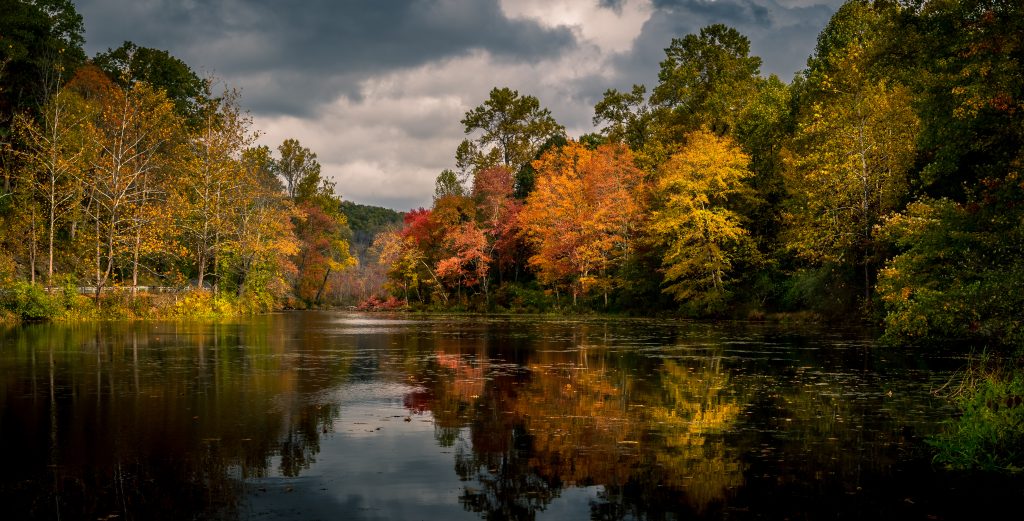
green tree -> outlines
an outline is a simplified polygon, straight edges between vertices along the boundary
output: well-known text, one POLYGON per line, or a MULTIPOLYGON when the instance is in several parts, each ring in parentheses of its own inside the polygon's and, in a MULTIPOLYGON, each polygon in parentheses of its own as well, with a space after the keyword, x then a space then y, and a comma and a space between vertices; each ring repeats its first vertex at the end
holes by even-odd
POLYGON ((653 114, 652 109, 646 102, 646 87, 642 85, 633 85, 631 92, 621 92, 615 89, 610 89, 605 92, 602 100, 595 105, 593 121, 594 126, 603 124, 601 131, 610 141, 626 143, 633 151, 643 151, 650 132, 649 128, 653 114))
POLYGON ((1024 6, 1019 2, 980 0, 947 0, 925 2, 920 9, 902 13, 900 31, 917 45, 919 59, 912 80, 922 93, 915 105, 920 116, 919 163, 923 165, 916 180, 924 195, 880 226, 880 238, 897 252, 879 273, 878 292, 885 307, 886 338, 902 343, 959 338, 979 339, 989 345, 1024 345, 1024 335, 1020 313, 1024 266, 1022 171, 1024 164, 1024 111, 1020 102, 1024 99, 1024 45, 1019 36, 1024 29, 1024 6))
POLYGON ((734 137, 742 149, 750 158, 751 177, 746 181, 757 195, 752 206, 739 209, 748 219, 750 233, 759 245, 759 249, 765 253, 773 252, 781 224, 782 202, 786 196, 783 176, 784 166, 782 155, 784 144, 790 139, 795 128, 791 106, 790 87, 773 75, 757 84, 757 94, 752 99, 735 127, 734 137))
POLYGON ((127 40, 119 47, 96 55, 91 61, 124 89, 136 82, 145 82, 156 88, 163 90, 174 105, 177 114, 183 118, 190 127, 202 124, 204 107, 208 102, 210 83, 201 78, 183 61, 162 50, 139 46, 127 40))
POLYGON ((83 48, 84 21, 70 0, 0 0, 0 63, 0 128, 7 129, 15 113, 26 111, 33 112, 54 94, 54 86, 65 83, 68 78, 85 60, 83 48))
POLYGON ((720 135, 732 132, 746 106, 756 93, 756 80, 759 75, 761 59, 755 56, 749 56, 750 47, 749 40, 736 30, 721 24, 715 24, 701 29, 699 34, 673 39, 660 66, 658 85, 653 90, 650 102, 661 111, 662 124, 671 128, 673 133, 692 131, 705 127, 720 135))
POLYGON ((881 236, 894 244, 900 253, 891 259, 879 273, 878 291, 885 308, 885 337, 895 343, 933 342, 945 339, 978 338, 992 345, 1011 345, 1024 350, 1024 318, 1020 313, 1024 303, 1024 228, 1024 213, 1018 208, 1024 198, 1020 169, 1006 177, 1008 182, 992 183, 984 192, 981 200, 962 204, 946 199, 924 199, 913 203, 903 212, 888 219, 881 228, 881 236))
POLYGON ((1024 5, 1020 2, 996 0, 936 0, 924 3, 919 12, 907 15, 901 32, 917 36, 915 42, 922 47, 914 77, 924 94, 917 106, 921 121, 920 147, 926 162, 920 174, 921 187, 932 197, 949 197, 961 203, 976 196, 986 180, 998 179, 1013 171, 1024 144, 1024 57, 1024 5))
POLYGON ((445 169, 437 177, 435 183, 435 190, 434 199, 436 200, 450 196, 465 196, 465 189, 463 185, 459 180, 457 175, 453 170, 445 169))
POLYGON ((285 191, 289 198, 295 199, 303 195, 311 197, 321 183, 320 171, 321 167, 317 159, 317 155, 308 148, 301 145, 298 140, 289 137, 277 149, 281 157, 276 162, 275 167, 276 173, 284 179, 285 191), (304 188, 305 194, 300 193, 300 185, 304 188))
POLYGON ((461 121, 467 135, 476 132, 481 133, 474 141, 460 147, 466 157, 463 162, 470 162, 476 167, 493 166, 492 161, 482 159, 495 157, 498 163, 515 172, 531 160, 545 141, 556 135, 564 134, 564 128, 555 121, 548 109, 541 107, 538 99, 533 96, 522 96, 516 91, 506 88, 495 88, 490 91, 489 98, 481 105, 470 110, 461 121))

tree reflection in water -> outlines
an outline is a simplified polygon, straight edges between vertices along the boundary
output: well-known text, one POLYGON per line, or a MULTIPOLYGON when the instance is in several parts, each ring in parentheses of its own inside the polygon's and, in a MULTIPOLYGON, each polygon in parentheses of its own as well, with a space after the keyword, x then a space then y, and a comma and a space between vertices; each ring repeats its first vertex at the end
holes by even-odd
POLYGON ((225 518, 237 517, 246 479, 265 476, 276 459, 282 474, 295 476, 314 461, 323 428, 338 416, 338 407, 302 400, 313 377, 330 382, 347 373, 345 366, 331 366, 329 374, 306 374, 298 378, 301 362, 276 355, 285 350, 274 333, 256 322, 245 326, 177 323, 159 324, 102 323, 77 326, 37 325, 6 333, 3 339, 3 380, 0 390, 5 418, 17 418, 17 423, 3 423, 2 446, 28 448, 11 451, 1 493, 12 519, 129 516, 140 519, 225 518), (50 439, 48 454, 35 453, 36 439, 50 439), (10 400, 11 396, 25 396, 28 400, 10 400))
POLYGON ((434 365, 425 371, 437 375, 429 389, 406 401, 422 410, 431 410, 440 427, 438 442, 451 445, 462 425, 468 426, 470 439, 456 451, 456 472, 467 484, 461 499, 466 508, 489 519, 532 519, 567 487, 601 486, 600 500, 592 505, 593 515, 599 519, 637 513, 637 507, 701 512, 743 484, 743 468, 736 450, 728 448, 723 435, 735 423, 743 405, 718 356, 701 356, 685 362, 668 361, 658 367, 643 359, 615 354, 594 345, 584 332, 577 333, 578 347, 555 350, 537 349, 525 368, 491 367, 486 341, 472 346, 463 340, 447 343, 439 340, 434 365), (651 380, 636 379, 636 374, 655 374, 651 380))
MULTIPOLYGON (((640 320, 469 318, 390 319, 332 313, 303 313, 251 318, 234 324, 156 323, 107 323, 71 326, 35 325, 0 333, 0 443, 8 449, 0 477, 0 499, 9 518, 242 518, 262 515, 284 503, 325 505, 359 517, 382 517, 373 510, 387 508, 392 517, 530 519, 547 512, 603 519, 719 518, 724 517, 812 518, 832 516, 840 509, 857 517, 915 517, 998 508, 1020 496, 1019 481, 952 480, 929 466, 922 437, 937 430, 948 410, 929 394, 956 366, 930 367, 919 357, 883 350, 844 334, 796 335, 771 329, 640 320), (281 496, 262 491, 275 483, 281 496), (965 501, 977 495, 990 501, 965 501)), ((330 512, 298 513, 292 518, 329 517, 330 512)))

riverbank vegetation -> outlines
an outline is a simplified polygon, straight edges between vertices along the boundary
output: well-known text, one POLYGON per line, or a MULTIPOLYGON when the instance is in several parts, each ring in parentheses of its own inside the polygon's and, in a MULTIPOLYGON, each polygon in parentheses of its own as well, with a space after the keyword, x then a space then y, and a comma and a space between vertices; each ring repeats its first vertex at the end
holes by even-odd
POLYGON ((1024 277, 1022 223, 1024 116, 1020 35, 1022 12, 1017 4, 979 0, 901 2, 852 0, 841 7, 823 31, 805 69, 788 83, 773 75, 765 77, 745 35, 721 24, 669 41, 656 86, 607 91, 595 107, 596 133, 571 138, 536 97, 499 87, 461 120, 468 138, 455 150, 453 168, 437 175, 433 206, 406 213, 403 227, 377 237, 377 246, 392 295, 417 308, 488 310, 591 310, 634 313, 671 312, 700 317, 757 318, 780 313, 810 312, 825 320, 861 320, 884 324, 886 339, 902 345, 952 339, 1016 346, 1023 340, 1024 277))
MULTIPOLYGON (((1020 356, 1024 345, 1024 54, 1022 3, 999 0, 849 0, 823 30, 805 68, 790 81, 763 73, 746 36, 720 23, 668 41, 656 85, 607 90, 594 107, 595 133, 571 137, 535 96, 498 86, 461 120, 467 137, 454 151, 452 168, 438 173, 432 206, 398 215, 343 203, 311 150, 290 138, 275 149, 254 144, 257 135, 236 91, 199 76, 173 55, 128 43, 86 60, 81 19, 67 0, 5 2, 0 53, 0 310, 3 320, 106 317, 210 316, 361 301, 364 308, 488 311, 660 313, 719 318, 757 318, 790 314, 882 324, 886 341, 903 346, 955 341, 1020 356), (355 238, 348 219, 361 219, 355 238)), ((980 379, 964 410, 1019 410, 1019 369, 980 379)), ((992 416, 965 414, 965 422, 992 416)))

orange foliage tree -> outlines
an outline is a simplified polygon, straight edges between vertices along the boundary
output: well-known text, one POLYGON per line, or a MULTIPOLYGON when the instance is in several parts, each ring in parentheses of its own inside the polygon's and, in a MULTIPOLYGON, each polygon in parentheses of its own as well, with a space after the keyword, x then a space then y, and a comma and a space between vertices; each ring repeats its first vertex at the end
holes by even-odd
POLYGON ((530 195, 520 216, 520 222, 528 240, 536 250, 529 263, 538 270, 538 276, 543 283, 556 288, 568 287, 576 304, 578 297, 597 287, 601 289, 607 306, 609 290, 614 286, 613 268, 632 251, 641 214, 643 173, 635 166, 632 154, 628 148, 619 144, 604 144, 592 150, 572 140, 566 146, 548 152, 532 164, 537 171, 537 186, 530 195))
POLYGON ((508 168, 499 166, 480 170, 475 174, 472 193, 477 203, 477 219, 487 240, 485 252, 494 262, 495 272, 500 277, 503 270, 513 267, 519 258, 516 254, 520 249, 521 239, 518 217, 524 203, 514 197, 514 175, 508 168))

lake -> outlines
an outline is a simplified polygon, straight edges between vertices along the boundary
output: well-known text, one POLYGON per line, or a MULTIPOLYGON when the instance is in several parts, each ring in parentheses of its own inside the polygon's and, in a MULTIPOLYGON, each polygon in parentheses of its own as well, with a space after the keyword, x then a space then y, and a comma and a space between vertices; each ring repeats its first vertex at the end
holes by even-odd
POLYGON ((940 351, 898 349, 877 345, 871 332, 825 328, 644 319, 392 315, 297 311, 220 323, 166 322, 26 325, 0 335, 0 434, 4 451, 0 494, 6 519, 408 519, 982 519, 1017 510, 1024 499, 1024 481, 1016 478, 948 472, 933 465, 926 441, 955 411, 936 392, 965 364, 965 355, 940 351))

